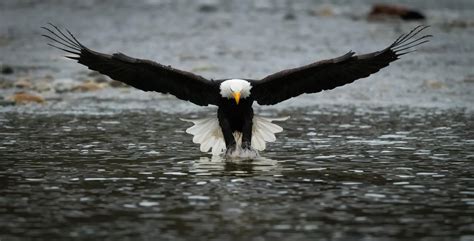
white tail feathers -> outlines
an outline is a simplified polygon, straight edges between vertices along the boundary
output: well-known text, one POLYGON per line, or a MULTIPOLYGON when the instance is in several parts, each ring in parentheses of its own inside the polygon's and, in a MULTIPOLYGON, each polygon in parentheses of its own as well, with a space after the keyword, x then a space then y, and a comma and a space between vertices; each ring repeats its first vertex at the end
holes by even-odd
MULTIPOLYGON (((203 152, 211 151, 213 155, 220 155, 226 148, 225 143, 220 125, 216 116, 199 119, 181 119, 181 120, 194 123, 194 125, 185 131, 193 136, 193 142, 200 145, 200 150, 203 152)), ((268 118, 254 115, 253 120, 252 137, 251 144, 253 148, 259 151, 263 151, 266 147, 266 142, 273 142, 276 140, 275 133, 283 132, 283 128, 271 122, 274 121, 285 121, 290 117, 274 118, 268 118)), ((234 132, 234 137, 236 140, 238 146, 241 146, 242 136, 241 132, 234 132)))
POLYGON ((251 143, 253 148, 259 151, 263 151, 266 147, 266 142, 273 142, 276 140, 275 133, 283 132, 283 128, 271 122, 274 121, 283 121, 287 120, 290 116, 278 118, 270 118, 258 116, 254 116, 253 120, 252 137, 251 143))
POLYGON ((186 133, 193 135, 193 143, 201 144, 199 149, 203 152, 207 152, 212 148, 212 155, 217 155, 221 153, 225 148, 225 143, 223 139, 223 136, 217 117, 208 117, 206 118, 190 120, 192 119, 181 119, 181 120, 194 123, 194 125, 186 130, 186 133))

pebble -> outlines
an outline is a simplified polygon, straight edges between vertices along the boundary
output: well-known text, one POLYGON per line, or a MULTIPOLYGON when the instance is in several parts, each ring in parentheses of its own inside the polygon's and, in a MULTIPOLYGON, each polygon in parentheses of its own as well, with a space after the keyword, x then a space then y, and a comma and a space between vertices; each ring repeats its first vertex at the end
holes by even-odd
POLYGON ((216 12, 218 9, 218 1, 212 0, 201 0, 199 1, 198 2, 198 8, 199 12, 207 13, 216 12))
POLYGON ((110 84, 108 85, 114 88, 124 88, 129 87, 128 85, 122 82, 114 80, 111 81, 107 84, 110 84))
POLYGON ((1 68, 1 73, 4 74, 13 74, 14 72, 13 68, 11 66, 5 65, 1 65, 0 70, 1 68))
POLYGON ((100 83, 98 83, 91 81, 87 81, 89 82, 82 83, 78 85, 77 85, 71 89, 72 91, 79 92, 85 92, 96 91, 101 89, 104 88, 104 85, 100 83))
POLYGON ((324 6, 323 6, 317 9, 311 10, 310 9, 309 14, 313 16, 326 17, 331 17, 335 15, 334 11, 332 7, 328 5, 324 6))
POLYGON ((373 5, 371 10, 368 16, 371 19, 382 19, 386 17, 398 17, 403 20, 407 21, 412 20, 421 20, 425 19, 425 17, 423 13, 422 13, 418 10, 412 9, 405 6, 390 4, 377 4, 373 5))
POLYGON ((16 88, 27 89, 31 89, 32 85, 29 79, 30 78, 19 78, 14 84, 14 85, 16 88))
POLYGON ((18 92, 20 93, 16 93, 12 96, 8 98, 13 101, 17 104, 37 103, 41 104, 45 103, 45 99, 41 96, 28 93, 24 92, 18 92))

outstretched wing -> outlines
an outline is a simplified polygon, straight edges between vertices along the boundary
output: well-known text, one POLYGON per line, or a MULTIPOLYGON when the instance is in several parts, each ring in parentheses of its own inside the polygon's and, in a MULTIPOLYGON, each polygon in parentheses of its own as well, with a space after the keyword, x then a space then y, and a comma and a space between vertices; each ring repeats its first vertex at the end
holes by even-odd
POLYGON ((91 50, 83 45, 66 29, 66 33, 54 25, 50 24, 50 27, 42 27, 48 32, 43 36, 54 42, 48 45, 60 49, 73 55, 65 57, 76 60, 90 69, 97 71, 110 77, 115 80, 120 81, 139 89, 146 91, 153 91, 172 94, 180 99, 190 101, 195 104, 203 106, 210 104, 217 104, 219 96, 218 84, 214 82, 192 73, 180 70, 151 61, 147 60, 133 58, 120 53, 115 53, 111 55, 101 53, 91 50))
POLYGON ((403 55, 414 51, 411 48, 427 42, 431 35, 427 35, 417 38, 416 36, 429 26, 418 26, 407 34, 402 35, 388 47, 380 51, 362 55, 354 55, 354 52, 350 52, 340 57, 321 61, 297 68, 284 70, 268 76, 261 80, 252 83, 253 87, 251 91, 254 99, 261 105, 271 105, 305 93, 315 93, 324 90, 332 89, 352 82, 361 78, 367 77, 385 67, 403 55))

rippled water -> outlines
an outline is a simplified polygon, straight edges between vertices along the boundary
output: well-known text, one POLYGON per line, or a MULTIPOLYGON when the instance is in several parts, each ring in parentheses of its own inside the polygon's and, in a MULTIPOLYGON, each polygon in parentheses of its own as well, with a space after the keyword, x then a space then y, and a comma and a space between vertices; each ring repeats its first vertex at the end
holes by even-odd
POLYGON ((0 118, 0 237, 1 241, 40 237, 65 240, 72 238, 110 240, 183 240, 192 236, 197 240, 265 240, 273 238, 291 240, 421 240, 472 240, 474 236, 474 173, 472 166, 474 159, 474 123, 472 114, 464 111, 408 108, 363 108, 331 106, 265 114, 272 115, 292 114, 292 118, 281 125, 286 129, 258 160, 241 162, 225 161, 202 153, 183 130, 189 125, 176 119, 181 116, 150 111, 87 115, 4 113, 0 118))

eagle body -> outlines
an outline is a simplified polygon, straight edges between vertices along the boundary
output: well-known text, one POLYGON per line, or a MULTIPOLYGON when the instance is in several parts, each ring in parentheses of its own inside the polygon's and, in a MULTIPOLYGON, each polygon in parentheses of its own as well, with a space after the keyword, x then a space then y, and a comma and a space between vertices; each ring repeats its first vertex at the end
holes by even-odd
POLYGON ((255 115, 252 106, 254 102, 263 105, 273 105, 291 98, 307 93, 315 93, 345 85, 375 73, 397 60, 404 55, 414 51, 414 47, 426 43, 431 35, 418 36, 428 26, 419 26, 400 36, 389 46, 381 50, 366 54, 358 55, 351 51, 339 57, 315 62, 307 65, 278 72, 258 80, 244 79, 234 79, 210 80, 198 75, 148 60, 133 58, 121 53, 105 54, 89 49, 79 42, 71 32, 61 29, 51 24, 47 27, 42 28, 47 32, 43 36, 52 41, 49 45, 71 54, 66 57, 119 81, 144 91, 154 91, 166 94, 171 94, 182 100, 201 106, 214 105, 218 107, 217 115, 200 119, 191 120, 183 119, 195 124, 185 131, 193 135, 193 142, 200 144, 200 150, 204 152, 212 151, 215 155, 225 153, 229 157, 253 157, 266 148, 266 142, 276 141, 275 134, 282 131, 281 127, 271 122, 285 120, 289 117, 277 118, 272 118, 255 115))
POLYGON ((252 109, 253 100, 249 99, 242 99, 238 105, 233 100, 223 100, 218 106, 217 116, 221 125, 228 125, 232 131, 236 131, 243 132, 245 123, 246 125, 246 120, 253 118, 253 107, 252 109))
POLYGON ((241 144, 242 148, 247 149, 251 146, 251 142, 253 122, 254 113, 252 107, 252 100, 242 100, 238 107, 235 107, 236 103, 228 103, 231 101, 223 101, 226 102, 219 106, 217 114, 218 121, 222 131, 228 154, 236 150, 237 146, 236 141, 234 136, 234 132, 241 133, 242 137, 241 144))
POLYGON ((251 85, 249 81, 238 79, 231 79, 223 81, 220 85, 221 101, 218 106, 218 112, 217 116, 223 135, 227 149, 227 153, 229 154, 237 149, 236 145, 236 141, 233 135, 234 132, 241 133, 242 137, 241 144, 242 148, 247 149, 251 149, 251 144, 253 121, 254 114, 252 106, 253 102, 251 91, 251 85), (236 92, 240 95, 239 100, 236 102, 234 95, 236 92), (234 96, 234 99, 230 98, 234 96))

